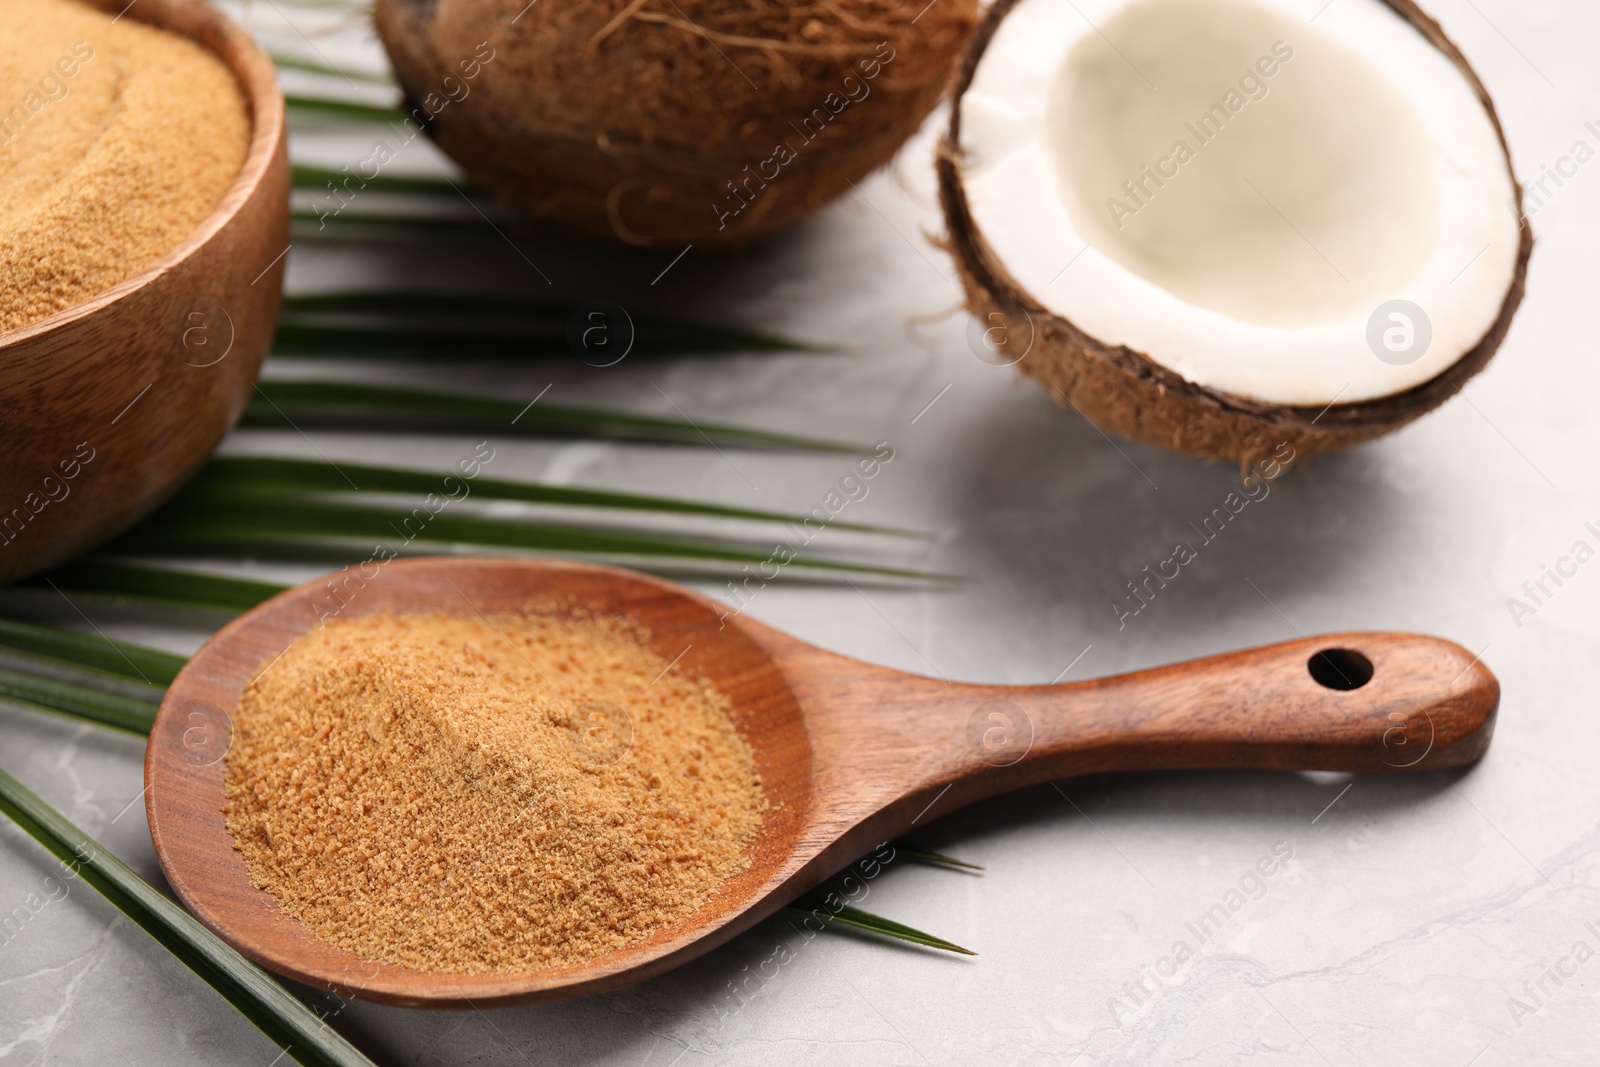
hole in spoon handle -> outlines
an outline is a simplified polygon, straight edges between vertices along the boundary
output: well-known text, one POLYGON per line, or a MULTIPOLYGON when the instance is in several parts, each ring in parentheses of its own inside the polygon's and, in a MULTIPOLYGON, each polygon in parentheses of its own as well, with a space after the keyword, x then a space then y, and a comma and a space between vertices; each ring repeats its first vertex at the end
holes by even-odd
POLYGON ((1353 771, 1431 770, 1472 762, 1487 749, 1499 700, 1499 684, 1488 668, 1464 647, 1438 638, 1407 633, 1369 632, 1327 635, 1216 656, 1087 683, 1011 693, 1036 732, 1024 762, 1063 774, 1176 767, 1245 767, 1353 771))
POLYGON ((1375 670, 1370 659, 1357 650, 1339 647, 1328 647, 1313 653, 1307 662, 1307 669, 1313 680, 1326 688, 1342 691, 1352 691, 1361 687, 1371 680, 1375 670))

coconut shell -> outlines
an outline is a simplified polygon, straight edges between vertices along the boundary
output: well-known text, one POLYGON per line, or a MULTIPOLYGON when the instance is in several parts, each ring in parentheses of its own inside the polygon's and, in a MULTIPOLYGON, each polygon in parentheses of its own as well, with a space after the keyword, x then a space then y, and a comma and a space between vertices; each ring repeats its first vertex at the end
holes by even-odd
MULTIPOLYGON (((939 191, 948 229, 948 247, 964 285, 969 311, 983 321, 1004 323, 1014 330, 1030 331, 1031 347, 1017 365, 1022 374, 1038 382, 1059 405, 1071 407, 1108 432, 1187 455, 1238 462, 1243 469, 1287 443, 1299 459, 1348 447, 1390 433, 1443 403, 1486 365, 1505 337, 1523 296, 1534 236, 1522 211, 1522 188, 1511 173, 1522 230, 1514 274, 1496 319, 1478 343, 1438 376, 1401 393, 1353 404, 1301 407, 1266 404, 1192 383, 1137 350, 1103 343, 1039 304, 1010 276, 972 221, 961 179, 959 103, 999 23, 1019 0, 996 0, 970 41, 953 87, 957 104, 936 158, 939 191)), ((1510 171, 1510 153, 1493 103, 1471 66, 1437 23, 1408 0, 1384 0, 1454 63, 1478 96, 1498 136, 1510 171)))
POLYGON ((977 20, 977 0, 829 0, 800 4, 740 0, 423 0, 377 0, 376 24, 412 110, 442 149, 507 206, 591 236, 636 245, 737 246, 773 233, 811 214, 889 159, 939 101, 959 53, 977 20))

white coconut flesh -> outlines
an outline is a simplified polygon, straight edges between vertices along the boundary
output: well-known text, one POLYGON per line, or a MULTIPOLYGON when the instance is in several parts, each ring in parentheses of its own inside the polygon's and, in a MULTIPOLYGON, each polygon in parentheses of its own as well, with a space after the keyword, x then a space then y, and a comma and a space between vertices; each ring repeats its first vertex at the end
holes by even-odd
POLYGON ((1011 279, 1038 304, 1106 344, 1127 346, 1195 384, 1269 404, 1306 406, 1349 403, 1395 394, 1435 377, 1476 345, 1495 321, 1514 274, 1520 236, 1508 163, 1488 113, 1459 69, 1408 22, 1377 0, 1020 0, 998 25, 960 102, 959 169, 973 225, 1011 279), (1405 307, 1383 309, 1399 299, 1421 308, 1425 323, 1405 307))

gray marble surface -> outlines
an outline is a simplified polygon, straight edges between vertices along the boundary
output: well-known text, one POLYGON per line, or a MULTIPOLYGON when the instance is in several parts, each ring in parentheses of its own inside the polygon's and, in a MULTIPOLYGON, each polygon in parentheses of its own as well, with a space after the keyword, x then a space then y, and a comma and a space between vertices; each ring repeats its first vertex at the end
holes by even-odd
MULTIPOLYGON (((950 266, 924 235, 939 229, 925 130, 892 167, 800 230, 761 250, 718 260, 692 252, 652 285, 672 254, 603 255, 545 242, 445 244, 434 250, 301 244, 290 254, 292 288, 398 281, 615 299, 633 309, 665 308, 850 345, 849 355, 629 360, 603 371, 573 363, 384 368, 384 378, 531 398, 549 384, 551 398, 895 444, 897 454, 851 517, 934 531, 934 541, 888 550, 838 537, 834 545, 966 577, 957 590, 776 583, 755 597, 750 614, 831 649, 909 670, 998 683, 1081 678, 1334 629, 1395 628, 1441 633, 1481 653, 1505 687, 1497 735, 1487 759, 1469 771, 1393 777, 1228 773, 1131 775, 1035 788, 937 819, 917 840, 984 866, 979 876, 895 863, 861 904, 976 949, 970 960, 831 932, 810 940, 777 919, 672 974, 609 996, 519 1009, 431 1013, 326 1001, 333 1023, 383 1064, 897 1064, 930 1063, 1478 1064, 1600 1062, 1600 837, 1599 562, 1588 562, 1533 614, 1514 619, 1507 600, 1600 524, 1596 238, 1600 233, 1600 161, 1587 162, 1539 211, 1528 299, 1500 356, 1456 401, 1390 439, 1302 466, 1244 513, 1157 600, 1119 629, 1111 600, 1235 485, 1236 473, 1112 440, 969 351, 950 266), (1186 926, 1242 882, 1251 896, 1201 945, 1186 926), (1169 979, 1158 970, 1181 940, 1194 956, 1169 979), (1270 878, 1247 876, 1276 851, 1270 878)), ((0 823, 0 910, 46 899, 0 947, 0 1064, 272 1064, 278 1051, 212 991, 84 885, 48 891, 52 863, 9 823, 0 823)), ((1600 8, 1579 1, 1441 0, 1432 6, 1495 93, 1521 174, 1536 177, 1600 121, 1600 8)), ((495 474, 689 495, 760 508, 810 508, 844 471, 837 457, 498 440, 495 474)), ((159 885, 140 800, 142 746, 136 739, 0 706, 0 762, 159 885)), ((239 432, 225 447, 448 466, 471 445, 464 439, 239 432)), ((200 625, 151 627, 104 607, 82 604, 105 630, 187 652, 205 636, 200 625)), ((357 31, 321 36, 314 12, 297 14, 319 47, 347 58, 372 48, 357 31)), ((358 158, 362 143, 308 134, 296 150, 336 164, 358 158)), ((252 17, 292 42, 268 3, 252 17)), ((439 166, 419 145, 400 169, 439 166)))

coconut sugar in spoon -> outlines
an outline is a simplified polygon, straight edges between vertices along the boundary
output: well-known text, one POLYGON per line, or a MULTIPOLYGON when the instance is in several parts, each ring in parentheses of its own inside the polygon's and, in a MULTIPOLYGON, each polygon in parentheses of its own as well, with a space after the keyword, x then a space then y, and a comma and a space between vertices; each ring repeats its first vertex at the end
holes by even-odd
POLYGON ((1489 744, 1499 696, 1498 681, 1468 650, 1442 639, 1402 633, 1347 633, 1300 640, 1112 677, 1059 685, 1007 686, 947 682, 855 661, 728 612, 722 605, 673 583, 620 569, 545 561, 457 557, 390 562, 372 580, 348 582, 337 599, 320 580, 285 592, 231 622, 202 647, 171 685, 154 724, 146 756, 146 809, 155 849, 169 883, 193 913, 240 952, 279 974, 340 993, 393 1004, 430 1007, 505 1005, 598 993, 658 975, 734 937, 887 840, 983 797, 1068 776, 1099 772, 1189 768, 1258 768, 1368 772, 1437 770, 1476 761, 1489 744), (751 747, 770 807, 747 849, 748 865, 719 886, 700 909, 637 943, 579 964, 522 973, 454 974, 368 961, 316 937, 253 884, 223 822, 224 774, 231 711, 252 674, 333 611, 345 619, 377 612, 484 615, 546 609, 551 603, 632 620, 650 631, 649 647, 678 671, 706 678, 730 700, 735 723, 751 747))

